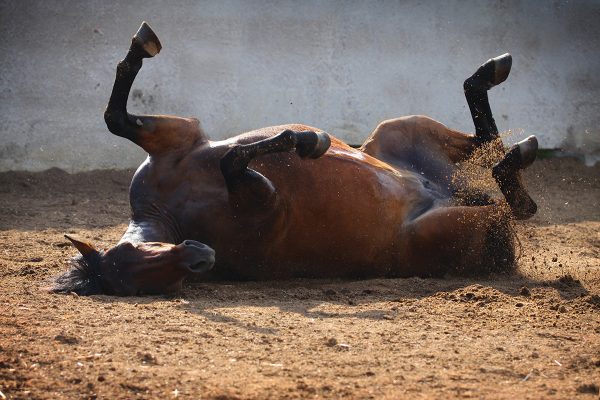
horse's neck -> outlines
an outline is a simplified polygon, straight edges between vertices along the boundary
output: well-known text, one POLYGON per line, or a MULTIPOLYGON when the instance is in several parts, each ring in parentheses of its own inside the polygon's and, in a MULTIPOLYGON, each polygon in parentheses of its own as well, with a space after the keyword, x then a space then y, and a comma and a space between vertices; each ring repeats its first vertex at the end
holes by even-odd
POLYGON ((174 244, 179 240, 162 224, 157 222, 139 221, 135 221, 131 220, 126 231, 118 243, 127 242, 135 243, 152 242, 172 243, 174 244))

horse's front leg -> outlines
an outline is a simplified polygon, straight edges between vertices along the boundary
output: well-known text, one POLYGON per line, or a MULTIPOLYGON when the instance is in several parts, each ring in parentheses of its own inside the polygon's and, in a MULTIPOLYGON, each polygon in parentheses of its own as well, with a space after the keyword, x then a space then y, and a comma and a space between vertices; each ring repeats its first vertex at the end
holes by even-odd
POLYGON ((324 132, 317 133, 310 131, 298 131, 286 130, 274 136, 251 144, 237 144, 227 151, 220 161, 220 168, 225 179, 228 191, 230 204, 236 212, 243 213, 247 211, 257 212, 261 210, 269 210, 275 208, 278 201, 276 189, 267 177, 247 167, 251 160, 261 155, 295 150, 298 155, 303 158, 318 158, 326 152, 331 143, 329 136, 324 132))
POLYGON ((152 156, 171 151, 188 150, 192 144, 208 140, 200 129, 198 120, 194 118, 183 118, 174 116, 156 115, 142 115, 130 114, 127 109, 128 97, 134 81, 138 73, 142 67, 143 59, 154 57, 161 49, 161 43, 149 25, 144 22, 132 39, 130 47, 124 59, 118 63, 115 80, 109 101, 104 114, 105 121, 110 132, 114 134, 128 139, 140 146, 152 156))
POLYGON ((159 53, 162 47, 159 40, 148 24, 144 22, 132 39, 130 47, 124 59, 118 63, 116 76, 112 91, 104 116, 105 121, 109 130, 114 134, 128 139, 139 145, 139 134, 140 128, 143 124, 138 116, 127 113, 127 101, 131 88, 136 77, 142 66, 143 59, 152 57, 159 53))

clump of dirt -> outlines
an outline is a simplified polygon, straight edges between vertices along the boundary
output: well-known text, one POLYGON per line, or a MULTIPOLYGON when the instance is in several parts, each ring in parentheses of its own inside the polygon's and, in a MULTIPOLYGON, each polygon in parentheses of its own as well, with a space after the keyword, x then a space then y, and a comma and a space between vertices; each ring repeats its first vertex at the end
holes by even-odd
POLYGON ((499 138, 490 142, 484 144, 474 150, 468 160, 461 162, 452 179, 454 184, 459 188, 463 188, 457 195, 460 197, 468 198, 478 194, 485 194, 497 197, 502 197, 497 184, 491 174, 491 167, 503 159, 505 152, 505 148, 502 140, 512 135, 512 131, 508 131, 501 134, 499 138))

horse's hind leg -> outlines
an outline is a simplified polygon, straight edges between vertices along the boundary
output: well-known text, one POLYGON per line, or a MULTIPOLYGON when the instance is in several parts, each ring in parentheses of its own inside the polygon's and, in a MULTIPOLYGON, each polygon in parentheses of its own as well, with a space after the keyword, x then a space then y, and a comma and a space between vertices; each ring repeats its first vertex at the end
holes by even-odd
POLYGON ((286 130, 276 135, 251 144, 238 144, 229 149, 220 160, 220 168, 227 185, 230 203, 234 209, 243 212, 247 209, 253 211, 263 209, 272 209, 277 201, 276 191, 271 182, 264 176, 248 167, 251 160, 261 155, 295 150, 301 158, 318 158, 326 152, 331 142, 329 136, 323 132, 317 133, 310 131, 298 131, 286 130))
POLYGON ((538 143, 535 135, 530 137, 512 146, 501 161, 496 164, 492 169, 492 174, 511 209, 514 217, 520 220, 531 218, 537 212, 537 205, 531 198, 527 192, 522 182, 520 171, 532 164, 535 159, 538 147, 538 143))
POLYGON ((487 91, 493 87, 498 85, 506 80, 510 72, 512 64, 512 56, 507 53, 489 60, 479 67, 473 75, 465 80, 463 87, 476 130, 475 135, 477 142, 481 144, 495 140, 499 137, 498 130, 491 112, 487 91))
MULTIPOLYGON (((465 95, 469 106, 476 130, 476 141, 480 144, 496 141, 499 137, 497 128, 493 118, 487 94, 488 90, 506 80, 510 71, 512 63, 512 57, 508 53, 489 60, 477 69, 475 73, 464 82, 465 95)), ((512 146, 501 161, 492 167, 492 173, 511 209, 514 217, 518 219, 528 219, 536 213, 537 206, 525 189, 519 172, 528 166, 535 160, 538 144, 534 135, 512 146)), ((498 140, 497 147, 502 150, 502 143, 498 140)))
POLYGON ((418 172, 428 179, 433 181, 451 194, 458 190, 455 179, 457 168, 455 164, 468 158, 478 146, 475 136, 450 129, 441 123, 425 116, 408 116, 382 122, 373 132, 360 148, 363 152, 397 167, 410 169, 418 172))
POLYGON ((473 135, 450 129, 443 124, 429 117, 420 115, 413 115, 385 121, 379 124, 359 149, 379 159, 402 159, 417 149, 428 148, 437 153, 441 153, 449 162, 454 163, 465 160, 477 148, 477 143, 473 135))
MULTIPOLYGON (((504 153, 489 103, 487 91, 507 79, 512 63, 512 59, 509 53, 486 61, 464 84, 465 94, 472 116, 476 132, 474 136, 449 129, 442 124, 424 116, 412 116, 386 121, 380 124, 362 146, 361 150, 390 164, 414 170, 437 183, 443 188, 447 188, 451 194, 462 191, 464 185, 457 177, 457 168, 455 163, 465 160, 472 156, 475 150, 488 143, 494 147, 493 152, 504 153)), ((520 170, 526 167, 534 160, 537 147, 537 142, 533 136, 512 147, 502 161, 493 166, 493 175, 517 219, 529 218, 535 213, 536 205, 528 195, 521 181, 520 170)), ((469 202, 477 204, 485 204, 487 200, 483 194, 476 194, 469 202)))
MULTIPOLYGON (((487 91, 506 80, 510 71, 512 59, 509 53, 489 60, 477 69, 475 73, 464 82, 465 95, 474 121, 476 133, 472 135, 449 129, 444 125, 430 118, 423 116, 411 116, 385 121, 378 126, 361 147, 364 152, 389 162, 417 164, 417 169, 426 169, 433 162, 433 166, 428 169, 436 170, 441 162, 454 164, 470 157, 475 149, 498 138, 498 130, 494 121, 488 99, 487 91)), ((447 169, 452 167, 441 168, 447 169)))
POLYGON ((468 273, 477 273, 509 271, 514 265, 515 259, 513 237, 509 224, 508 210, 500 205, 492 205, 468 207, 464 206, 435 208, 410 222, 403 228, 405 240, 401 253, 410 268, 406 273, 423 276, 439 276, 447 272, 468 273))

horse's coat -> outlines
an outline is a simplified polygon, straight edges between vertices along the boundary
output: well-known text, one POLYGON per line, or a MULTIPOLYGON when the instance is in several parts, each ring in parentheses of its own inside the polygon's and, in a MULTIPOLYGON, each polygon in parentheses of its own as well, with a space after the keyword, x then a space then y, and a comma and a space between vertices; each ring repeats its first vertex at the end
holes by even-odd
POLYGON ((210 141, 199 127, 198 120, 168 116, 138 116, 127 113, 126 101, 134 79, 144 59, 158 54, 161 44, 147 24, 142 24, 125 59, 119 63, 114 87, 105 115, 109 130, 142 146, 150 155, 138 169, 129 188, 132 216, 128 229, 118 244, 105 252, 97 251, 90 245, 69 237, 81 253, 75 268, 58 278, 54 291, 127 295, 178 290, 185 275, 202 272, 204 278, 261 280, 315 277, 430 276, 451 272, 509 269, 514 259, 509 222, 510 214, 523 219, 534 214, 535 206, 519 182, 519 171, 534 160, 537 143, 533 137, 513 147, 492 170, 511 208, 479 194, 466 201, 455 197, 461 185, 452 179, 457 163, 468 158, 476 148, 499 137, 487 100, 487 90, 505 80, 511 67, 508 54, 487 62, 465 82, 465 91, 476 126, 475 136, 454 131, 424 116, 415 116, 386 121, 379 125, 359 150, 319 130, 305 125, 285 125, 260 129, 223 141, 210 141))

